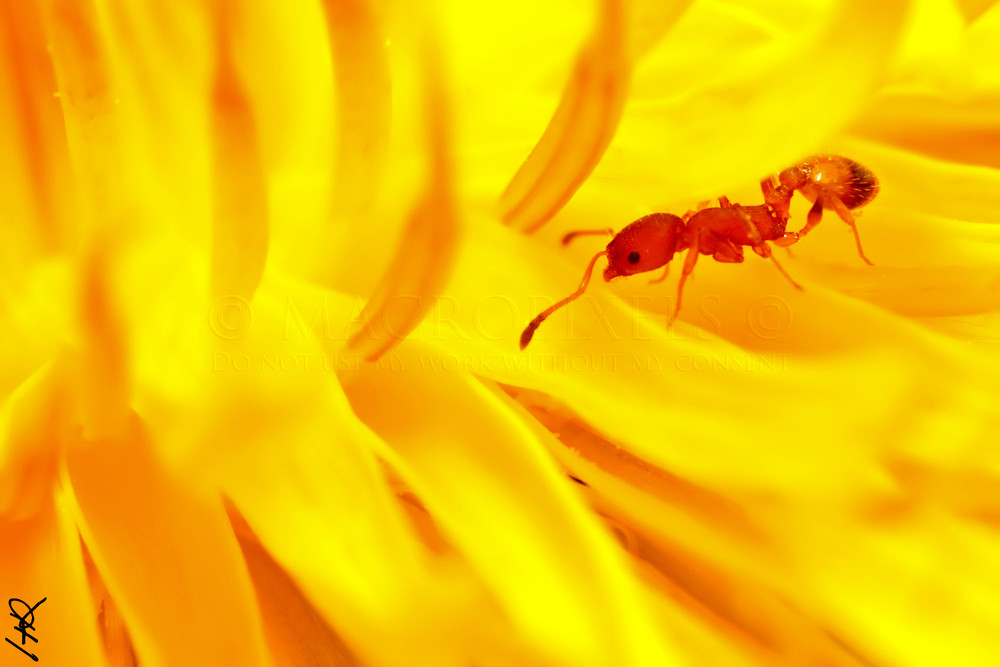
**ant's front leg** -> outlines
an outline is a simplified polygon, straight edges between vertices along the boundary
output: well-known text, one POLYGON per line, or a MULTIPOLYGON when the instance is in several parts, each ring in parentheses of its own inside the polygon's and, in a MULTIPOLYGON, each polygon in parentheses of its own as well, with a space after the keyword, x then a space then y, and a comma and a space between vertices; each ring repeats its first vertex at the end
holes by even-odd
POLYGON ((676 305, 674 311, 667 324, 668 327, 672 326, 678 315, 681 307, 683 287, 688 277, 693 270, 698 258, 700 243, 702 232, 698 231, 695 235, 690 247, 684 263, 681 276, 678 284, 676 305))
POLYGON ((649 285, 661 283, 668 277, 669 271, 669 261, 664 267, 663 271, 659 277, 649 280, 649 285))
POLYGON ((574 239, 579 236, 590 235, 614 235, 614 230, 610 228, 598 230, 579 230, 566 233, 561 240, 562 245, 567 245, 574 239))

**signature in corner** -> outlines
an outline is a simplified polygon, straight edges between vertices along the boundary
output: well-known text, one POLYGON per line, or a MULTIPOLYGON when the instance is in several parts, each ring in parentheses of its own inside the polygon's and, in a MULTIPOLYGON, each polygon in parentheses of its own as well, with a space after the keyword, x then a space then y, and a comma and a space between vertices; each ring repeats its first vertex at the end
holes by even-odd
POLYGON ((16 598, 12 598, 8 600, 8 605, 11 611, 10 615, 18 620, 18 625, 14 626, 14 630, 21 633, 21 642, 19 645, 8 638, 4 638, 7 642, 22 652, 36 662, 38 661, 38 657, 23 648, 26 642, 26 639, 30 639, 37 644, 38 639, 31 635, 27 630, 35 630, 34 625, 34 611, 48 598, 44 598, 31 607, 23 600, 16 598), (15 603, 24 607, 25 611, 20 614, 15 608, 15 603))

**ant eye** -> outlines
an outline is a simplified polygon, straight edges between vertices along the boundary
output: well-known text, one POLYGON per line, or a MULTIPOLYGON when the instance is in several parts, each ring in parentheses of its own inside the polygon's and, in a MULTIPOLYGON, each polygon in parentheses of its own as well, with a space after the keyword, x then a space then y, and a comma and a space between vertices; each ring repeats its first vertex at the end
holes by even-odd
POLYGON ((631 251, 627 257, 627 261, 631 264, 637 264, 640 260, 640 254, 636 251, 631 251))

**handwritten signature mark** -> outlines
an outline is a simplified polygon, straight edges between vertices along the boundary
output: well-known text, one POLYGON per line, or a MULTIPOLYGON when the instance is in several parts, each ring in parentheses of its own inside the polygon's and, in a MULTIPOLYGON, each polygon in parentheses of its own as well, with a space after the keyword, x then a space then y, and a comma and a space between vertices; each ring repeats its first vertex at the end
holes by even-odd
POLYGON ((14 630, 21 633, 21 644, 19 645, 8 638, 4 640, 13 646, 36 662, 38 662, 38 657, 23 648, 26 642, 26 639, 30 639, 37 644, 38 639, 31 635, 28 630, 34 631, 34 612, 42 603, 46 601, 47 597, 41 600, 34 605, 30 606, 22 600, 17 598, 9 598, 8 605, 11 611, 10 615, 18 620, 18 625, 14 626, 14 630), (26 610, 22 613, 18 613, 15 609, 15 602, 23 606, 26 610))

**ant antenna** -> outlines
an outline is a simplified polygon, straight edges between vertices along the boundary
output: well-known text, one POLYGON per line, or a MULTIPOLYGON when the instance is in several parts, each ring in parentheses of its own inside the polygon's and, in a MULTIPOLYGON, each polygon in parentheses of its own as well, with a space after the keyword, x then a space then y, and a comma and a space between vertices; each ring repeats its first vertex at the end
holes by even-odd
POLYGON ((583 230, 571 231, 564 235, 561 241, 561 245, 567 245, 574 239, 579 236, 590 235, 614 235, 614 230, 610 228, 598 230, 583 230))
POLYGON ((520 350, 524 350, 531 340, 535 331, 545 319, 555 311, 581 296, 588 286, 594 268, 596 263, 599 258, 608 254, 607 249, 596 254, 590 261, 586 269, 582 280, 577 290, 573 293, 543 311, 531 321, 522 333, 520 339, 520 350))

